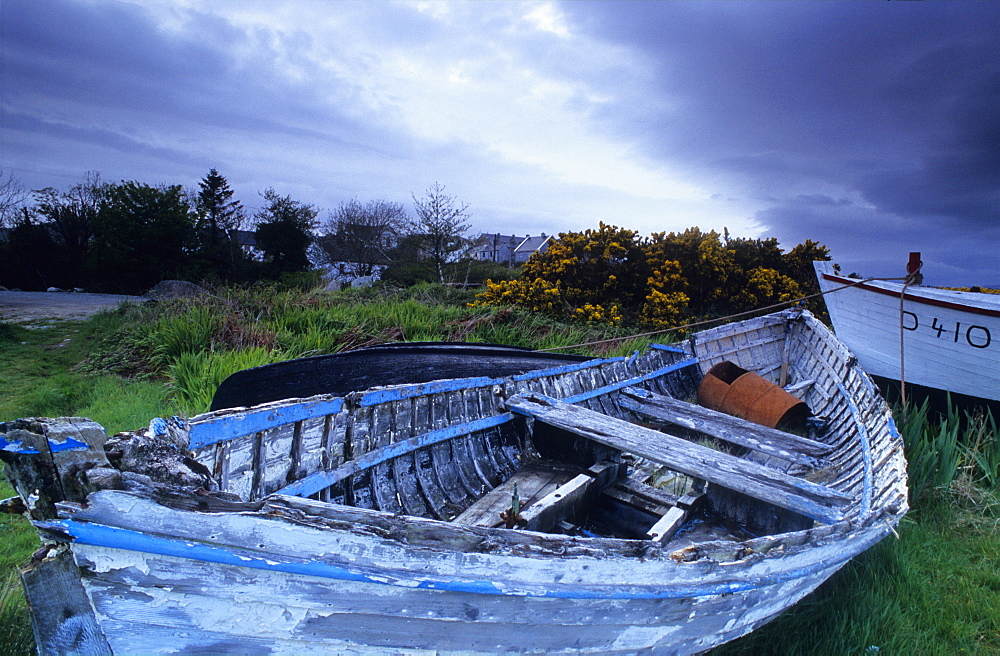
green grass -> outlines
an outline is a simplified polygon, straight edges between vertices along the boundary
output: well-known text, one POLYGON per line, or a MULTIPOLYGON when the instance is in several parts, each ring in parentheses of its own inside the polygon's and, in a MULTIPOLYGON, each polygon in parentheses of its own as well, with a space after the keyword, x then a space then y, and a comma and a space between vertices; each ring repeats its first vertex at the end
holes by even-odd
POLYGON ((980 507, 955 508, 951 493, 937 489, 898 528, 899 538, 891 536, 847 565, 811 595, 766 626, 745 637, 710 652, 715 656, 747 654, 811 655, 816 654, 1000 654, 1000 571, 997 567, 1000 542, 995 522, 982 520, 980 507))
MULTIPOLYGON (((39 547, 37 535, 25 519, 19 516, 0 514, 0 578, 0 653, 7 655, 34 654, 34 643, 26 603, 21 589, 17 572, 17 568, 25 563, 33 551, 39 547)), ((5 499, 14 495, 14 491, 5 480, 0 480, 0 499, 5 499)))
MULTIPOLYGON (((512 309, 467 308, 468 294, 430 284, 404 291, 369 289, 327 294, 265 288, 216 290, 206 304, 180 300, 150 308, 127 307, 80 322, 62 322, 40 331, 0 322, 0 421, 26 416, 89 416, 113 432, 145 426, 151 417, 204 411, 217 385, 231 371, 280 359, 336 351, 392 340, 460 340, 552 348, 617 336, 624 332, 556 322, 512 309)), ((962 416, 954 409, 938 420, 919 408, 910 410, 901 424, 910 463, 912 511, 893 536, 848 564, 812 595, 751 635, 712 651, 716 654, 1000 654, 1000 522, 1000 444, 993 416, 962 416)), ((34 650, 30 626, 15 567, 26 562, 39 543, 35 533, 23 518, 0 514, 0 654, 29 654, 34 650)), ((586 354, 627 355, 651 340, 637 339, 571 350, 586 354)), ((0 499, 14 494, 0 481, 0 499)))
MULTIPOLYGON (((182 299, 147 307, 128 307, 92 321, 93 348, 84 367, 136 376, 159 376, 166 378, 179 409, 190 416, 206 411, 217 387, 227 375, 244 368, 300 357, 332 353, 387 342, 455 341, 490 342, 545 349, 571 346, 623 334, 610 328, 558 323, 520 310, 468 307, 469 293, 432 285, 421 285, 409 290, 365 289, 338 293, 294 292, 267 286, 214 290, 210 296, 198 300, 182 299)), ((570 349, 563 352, 594 355, 635 349, 637 343, 617 344, 570 349)), ((73 390, 73 379, 62 386, 51 384, 37 393, 55 395, 85 394, 87 390, 73 390)))

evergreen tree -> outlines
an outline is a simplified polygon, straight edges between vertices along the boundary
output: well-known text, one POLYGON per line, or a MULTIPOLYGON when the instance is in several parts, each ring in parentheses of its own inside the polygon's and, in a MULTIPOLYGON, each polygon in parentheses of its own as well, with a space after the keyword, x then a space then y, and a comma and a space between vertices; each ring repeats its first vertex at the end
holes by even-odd
POLYGON ((200 251, 213 269, 231 269, 242 254, 234 235, 245 219, 245 212, 240 202, 232 199, 234 192, 229 186, 227 179, 213 167, 199 184, 200 190, 196 198, 197 222, 197 232, 200 251))

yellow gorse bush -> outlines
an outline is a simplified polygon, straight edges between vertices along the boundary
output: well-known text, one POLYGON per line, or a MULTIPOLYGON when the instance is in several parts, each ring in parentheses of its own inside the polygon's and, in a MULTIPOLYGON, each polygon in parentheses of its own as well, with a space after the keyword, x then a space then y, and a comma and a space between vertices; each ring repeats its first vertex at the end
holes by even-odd
POLYGON ((592 324, 619 325, 627 315, 659 328, 681 325, 697 313, 724 315, 795 299, 815 291, 811 261, 830 259, 827 248, 810 239, 784 254, 776 239, 739 239, 694 227, 678 233, 656 233, 646 240, 634 231, 602 223, 597 228, 559 234, 544 253, 535 253, 527 262, 518 281, 487 282, 485 290, 477 296, 473 306, 515 305, 556 317, 592 324))

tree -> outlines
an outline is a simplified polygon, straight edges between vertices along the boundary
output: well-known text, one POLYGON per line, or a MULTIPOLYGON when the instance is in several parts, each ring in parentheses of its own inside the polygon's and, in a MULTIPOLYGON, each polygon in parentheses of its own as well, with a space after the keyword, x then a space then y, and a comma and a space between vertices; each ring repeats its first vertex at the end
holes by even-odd
POLYGON ((355 199, 341 205, 329 218, 326 224, 327 235, 317 240, 325 260, 335 264, 343 264, 345 272, 355 277, 372 275, 378 266, 388 264, 391 260, 389 251, 398 245, 407 228, 409 220, 402 205, 383 200, 373 200, 363 204, 355 199))
POLYGON ((30 290, 44 290, 54 283, 58 259, 53 257, 55 246, 51 232, 46 226, 33 221, 31 211, 27 208, 21 208, 20 216, 13 220, 4 241, 0 242, 0 283, 6 286, 30 290))
POLYGON ((194 238, 194 216, 185 200, 180 185, 154 187, 146 184, 131 181, 107 186, 95 223, 94 256, 95 273, 105 288, 134 292, 144 291, 159 281, 177 276, 185 269, 194 238))
POLYGON ((245 212, 240 202, 232 199, 234 192, 229 186, 227 179, 213 167, 199 183, 200 189, 195 199, 197 218, 197 233, 202 253, 214 268, 220 268, 225 261, 231 268, 241 254, 238 244, 234 240, 235 232, 245 220, 245 212))
POLYGON ((458 204, 455 198, 444 193, 445 187, 436 182, 426 192, 424 197, 419 199, 413 194, 416 213, 414 229, 422 238, 424 252, 434 270, 439 283, 445 283, 445 264, 453 259, 455 255, 464 249, 466 245, 463 235, 469 228, 471 224, 465 223, 470 217, 467 204, 458 204))
POLYGON ((309 267, 308 251, 312 240, 312 232, 318 212, 314 206, 295 201, 289 196, 281 196, 271 187, 260 194, 268 204, 254 216, 258 222, 255 234, 258 247, 264 252, 266 261, 275 273, 303 271, 309 267))
POLYGON ((717 305, 725 306, 728 290, 735 286, 734 276, 739 270, 734 251, 726 248, 720 235, 716 231, 703 232, 696 226, 679 233, 654 233, 646 252, 659 261, 673 261, 678 263, 686 284, 685 291, 692 307, 702 309, 717 305))
POLYGON ((606 306, 617 305, 637 306, 644 298, 648 271, 642 240, 635 231, 599 222, 598 230, 588 229, 582 232, 560 233, 545 252, 533 254, 523 268, 522 278, 548 280, 557 284, 567 305, 575 309, 588 303, 606 306))
POLYGON ((782 271, 802 285, 813 292, 819 291, 812 262, 817 261, 827 261, 831 260, 829 248, 813 240, 808 239, 803 243, 797 245, 784 255, 782 271))
POLYGON ((91 171, 87 173, 84 181, 73 186, 67 192, 61 193, 52 188, 46 188, 35 192, 35 210, 51 232, 60 266, 57 285, 69 287, 84 285, 85 266, 90 253, 100 210, 109 186, 101 181, 99 173, 91 171))
POLYGON ((10 172, 5 173, 0 168, 0 228, 10 225, 21 215, 20 211, 27 197, 25 190, 19 179, 10 172))
MULTIPOLYGON (((779 270, 798 283, 804 295, 818 294, 820 290, 813 265, 813 261, 827 261, 831 260, 829 248, 813 240, 807 239, 804 243, 798 244, 783 256, 783 265, 779 270)), ((822 318, 828 317, 825 302, 822 297, 810 299, 807 303, 809 309, 822 318)))

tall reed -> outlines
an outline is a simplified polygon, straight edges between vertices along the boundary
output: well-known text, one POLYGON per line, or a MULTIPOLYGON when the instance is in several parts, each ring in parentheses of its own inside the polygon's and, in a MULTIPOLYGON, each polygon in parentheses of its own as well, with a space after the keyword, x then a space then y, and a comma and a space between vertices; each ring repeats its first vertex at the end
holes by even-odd
POLYGON ((990 410, 960 410, 948 396, 945 412, 935 413, 927 398, 919 405, 897 410, 896 414, 900 417, 899 426, 906 450, 911 506, 915 504, 928 488, 948 488, 963 474, 970 476, 975 483, 994 490, 1000 489, 1000 437, 997 433, 997 423, 990 410))

